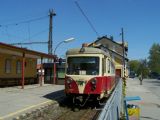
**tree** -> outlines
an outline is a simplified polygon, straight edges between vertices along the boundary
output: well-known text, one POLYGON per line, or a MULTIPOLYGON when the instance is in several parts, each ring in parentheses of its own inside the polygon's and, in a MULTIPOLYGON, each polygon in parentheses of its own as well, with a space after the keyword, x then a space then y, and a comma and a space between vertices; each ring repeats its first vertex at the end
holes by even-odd
POLYGON ((150 71, 155 73, 160 74, 160 44, 158 44, 154 43, 150 49, 149 54, 149 58, 148 56, 149 60, 149 65, 150 71))
POLYGON ((132 60, 128 62, 130 69, 130 71, 132 71, 137 74, 138 72, 138 70, 140 63, 138 60, 132 60))
POLYGON ((148 77, 149 73, 148 63, 146 59, 143 59, 139 61, 140 63, 137 71, 138 75, 141 75, 143 81, 143 77, 144 78, 148 77))
POLYGON ((143 79, 144 78, 148 77, 149 73, 148 63, 146 59, 141 59, 143 60, 133 60, 129 61, 129 63, 130 71, 131 71, 137 74, 138 75, 142 75, 143 79))

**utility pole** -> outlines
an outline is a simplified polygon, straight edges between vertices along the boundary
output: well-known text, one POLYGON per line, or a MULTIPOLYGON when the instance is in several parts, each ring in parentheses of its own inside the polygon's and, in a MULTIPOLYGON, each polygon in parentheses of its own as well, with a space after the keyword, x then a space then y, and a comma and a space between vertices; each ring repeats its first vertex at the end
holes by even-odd
MULTIPOLYGON (((52 51, 53 51, 52 44, 53 44, 52 39, 52 31, 53 27, 52 26, 52 22, 53 16, 56 16, 56 13, 52 10, 54 9, 50 9, 49 12, 49 33, 48 46, 48 54, 52 55, 53 54, 52 51)), ((51 60, 48 60, 48 62, 51 62, 51 60)))
POLYGON ((124 70, 123 68, 124 72, 124 76, 122 77, 125 77, 125 49, 124 36, 123 28, 121 29, 122 41, 122 45, 123 57, 123 64, 124 70))
MULTIPOLYGON (((125 102, 122 102, 122 106, 125 106, 126 104, 126 101, 124 100, 124 99, 126 95, 126 84, 125 71, 125 50, 124 39, 124 35, 123 28, 121 28, 122 44, 122 49, 123 59, 122 57, 123 61, 123 74, 122 78, 123 82, 121 83, 123 83, 122 88, 122 95, 123 93, 122 101, 125 101, 125 102)), ((122 107, 123 109, 122 110, 124 115, 126 113, 124 112, 128 113, 125 111, 127 111, 126 107, 122 107)), ((128 120, 128 116, 127 115, 127 120, 128 120)))

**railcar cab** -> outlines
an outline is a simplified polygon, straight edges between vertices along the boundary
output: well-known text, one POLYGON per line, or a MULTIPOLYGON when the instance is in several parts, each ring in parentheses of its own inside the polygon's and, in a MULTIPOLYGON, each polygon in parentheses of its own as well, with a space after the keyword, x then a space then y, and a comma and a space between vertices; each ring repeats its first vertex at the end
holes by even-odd
POLYGON ((66 67, 65 86, 65 92, 67 95, 71 95, 72 97, 80 99, 85 97, 83 96, 91 96, 91 95, 99 99, 103 98, 104 96, 110 92, 113 87, 114 83, 115 71, 114 65, 110 57, 109 53, 97 48, 93 48, 87 47, 86 48, 76 49, 71 49, 67 51, 66 56, 66 67))

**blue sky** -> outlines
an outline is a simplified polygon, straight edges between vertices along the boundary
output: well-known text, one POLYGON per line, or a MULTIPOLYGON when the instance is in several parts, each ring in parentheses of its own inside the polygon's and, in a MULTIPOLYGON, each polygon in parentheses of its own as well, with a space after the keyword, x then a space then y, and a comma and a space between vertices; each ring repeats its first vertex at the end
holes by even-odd
MULTIPOLYGON (((96 35, 90 27, 86 20, 74 3, 75 0, 0 0, 0 41, 7 43, 39 41, 48 41, 49 18, 47 17, 49 9, 53 9, 57 14, 54 18, 53 23, 53 49, 60 42, 68 38, 73 37, 77 40, 71 43, 63 44, 58 48, 56 52, 59 57, 63 57, 67 49, 71 48, 80 47, 82 43, 88 43, 92 42, 97 39, 96 35), (27 22, 22 24, 12 25, 7 24, 17 23, 28 20, 36 18, 43 17, 45 18, 37 21, 27 22)), ((121 36, 119 35, 123 26, 124 30, 124 39, 128 42, 129 50, 128 55, 129 59, 143 59, 148 57, 149 50, 153 43, 160 43, 159 35, 160 27, 160 13, 159 15, 160 7, 160 0, 79 0, 77 1, 96 29, 100 36, 109 35, 107 36, 113 35, 115 41, 121 41, 121 36)), ((22 46, 26 48, 48 53, 47 44, 39 45, 32 45, 22 46)))

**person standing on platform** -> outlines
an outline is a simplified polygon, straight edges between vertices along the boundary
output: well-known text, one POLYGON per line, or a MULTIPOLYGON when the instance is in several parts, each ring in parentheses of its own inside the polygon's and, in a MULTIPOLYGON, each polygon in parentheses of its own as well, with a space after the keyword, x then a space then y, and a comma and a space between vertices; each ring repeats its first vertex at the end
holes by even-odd
POLYGON ((140 84, 141 85, 142 85, 143 77, 142 72, 139 76, 140 84))

